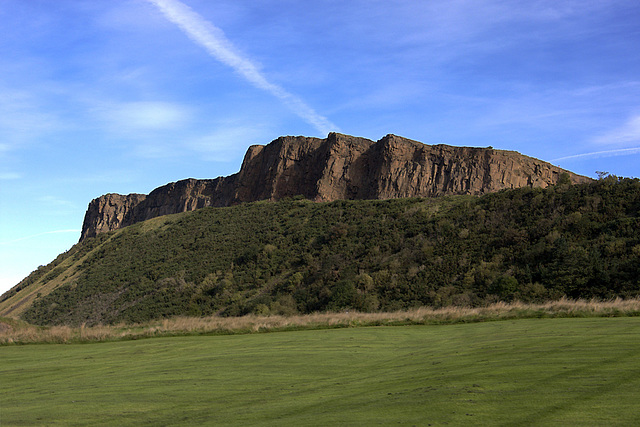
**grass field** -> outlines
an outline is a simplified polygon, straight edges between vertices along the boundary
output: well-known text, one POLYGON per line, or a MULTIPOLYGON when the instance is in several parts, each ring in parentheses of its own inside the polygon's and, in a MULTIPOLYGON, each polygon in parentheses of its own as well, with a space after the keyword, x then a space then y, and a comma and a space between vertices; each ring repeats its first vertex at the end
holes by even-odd
POLYGON ((83 344, 37 344, 0 347, 0 378, 1 384, 0 425, 226 425, 542 425, 640 425, 638 402, 640 383, 640 318, 521 319, 468 324, 393 326, 294 331, 222 336, 188 336, 83 344))

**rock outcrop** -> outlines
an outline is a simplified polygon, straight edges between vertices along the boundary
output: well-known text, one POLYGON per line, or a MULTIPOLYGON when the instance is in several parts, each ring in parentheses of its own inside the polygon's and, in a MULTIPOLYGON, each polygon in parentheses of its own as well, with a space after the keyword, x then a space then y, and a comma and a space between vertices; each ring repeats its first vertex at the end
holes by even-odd
POLYGON ((573 183, 589 182, 590 178, 574 174, 543 161, 514 152, 487 148, 457 147, 442 145, 428 145, 394 135, 388 135, 376 141, 331 132, 326 139, 288 136, 278 138, 266 146, 257 145, 249 147, 239 172, 230 176, 204 180, 189 179, 165 185, 154 190, 147 196, 138 194, 125 195, 108 194, 93 200, 90 204, 84 219, 81 240, 109 231, 162 215, 199 209, 208 206, 218 207, 259 200, 274 200, 300 195, 315 201, 330 201, 342 199, 384 199, 410 197, 432 197, 457 194, 479 195, 496 191, 527 186, 543 188, 558 182, 561 174, 566 173, 573 183))
POLYGON ((142 194, 134 194, 124 195, 109 193, 91 201, 89 205, 84 219, 81 237, 81 241, 88 237, 95 237, 98 233, 107 232, 122 227, 126 222, 127 217, 133 209, 148 197, 142 194))

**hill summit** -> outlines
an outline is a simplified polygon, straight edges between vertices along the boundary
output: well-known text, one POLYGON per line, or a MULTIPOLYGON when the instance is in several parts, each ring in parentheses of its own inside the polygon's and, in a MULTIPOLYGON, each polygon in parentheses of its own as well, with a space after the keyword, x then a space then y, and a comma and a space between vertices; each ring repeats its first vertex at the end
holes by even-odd
POLYGON ((261 200, 278 200, 299 195, 315 201, 407 198, 412 197, 435 197, 447 195, 480 195, 506 189, 525 187, 545 187, 556 184, 565 173, 572 183, 586 183, 592 179, 571 173, 548 163, 513 151, 497 150, 490 148, 456 147, 445 145, 429 145, 394 135, 387 135, 377 141, 331 132, 326 139, 300 136, 283 136, 266 145, 253 145, 247 150, 240 171, 230 176, 204 180, 188 179, 168 184, 153 190, 149 195, 137 194, 106 194, 91 201, 85 216, 80 240, 160 216, 194 210, 209 206, 220 207, 261 200))

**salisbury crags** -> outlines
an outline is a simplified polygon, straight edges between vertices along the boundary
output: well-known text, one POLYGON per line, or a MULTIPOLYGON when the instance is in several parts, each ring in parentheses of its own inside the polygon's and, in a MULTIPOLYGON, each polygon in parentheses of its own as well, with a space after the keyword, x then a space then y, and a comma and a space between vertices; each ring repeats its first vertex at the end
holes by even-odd
POLYGON ((567 173, 573 183, 589 182, 590 178, 577 175, 542 161, 513 152, 486 148, 456 147, 444 145, 428 145, 394 135, 388 135, 377 141, 330 132, 326 139, 288 136, 278 138, 266 146, 254 145, 249 148, 239 172, 231 176, 205 180, 187 179, 157 188, 148 195, 136 194, 125 195, 107 194, 91 201, 85 216, 80 240, 159 216, 198 209, 208 206, 219 207, 259 200, 275 200, 298 195, 317 201, 330 201, 342 199, 384 199, 414 197, 432 197, 457 194, 477 195, 518 187, 545 187, 557 183, 563 173, 567 173))

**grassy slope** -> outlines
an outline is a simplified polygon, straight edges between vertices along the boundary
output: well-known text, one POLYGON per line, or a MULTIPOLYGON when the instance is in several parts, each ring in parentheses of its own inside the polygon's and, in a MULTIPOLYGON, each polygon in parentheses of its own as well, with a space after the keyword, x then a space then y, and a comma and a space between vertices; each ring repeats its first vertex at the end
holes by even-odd
POLYGON ((12 346, 0 348, 3 393, 0 417, 1 425, 175 425, 179 424, 292 425, 454 424, 497 425, 636 425, 640 421, 637 411, 637 391, 640 386, 639 318, 592 318, 588 319, 537 319, 440 326, 379 327, 227 336, 161 338, 149 340, 92 344, 12 346))
MULTIPOLYGON (((38 298, 45 297, 58 288, 77 281, 82 271, 81 265, 91 256, 95 250, 99 250, 113 238, 114 234, 105 234, 88 242, 75 245, 68 251, 58 256, 53 262, 46 266, 42 266, 25 279, 18 285, 3 295, 3 299, 0 302, 0 316, 18 317, 38 298)), ((162 226, 172 216, 165 216, 147 221, 139 227, 145 231, 150 231, 162 226)))
MULTIPOLYGON (((23 281, 23 285, 19 292, 13 293, 5 299, 0 302, 0 313, 4 316, 18 317, 38 298, 46 296, 59 287, 76 280, 78 276, 79 272, 78 268, 89 255, 91 251, 81 250, 81 245, 76 245, 69 251, 62 254, 53 262, 48 266, 44 267, 40 267, 43 271, 40 275, 38 270, 23 281), (33 279, 25 283, 29 278, 33 279)), ((105 238, 95 247, 99 248, 109 240, 105 238)))
POLYGON ((176 316, 292 314, 342 310, 391 311, 422 306, 480 306, 500 300, 534 302, 568 298, 630 298, 640 296, 640 180, 608 178, 588 185, 574 186, 561 185, 543 190, 527 188, 474 197, 459 196, 436 199, 402 199, 382 201, 340 201, 332 203, 314 203, 302 200, 251 203, 227 208, 207 209, 159 218, 87 240, 36 272, 0 299, 0 315, 20 316, 31 323, 73 325, 145 321, 176 316))

